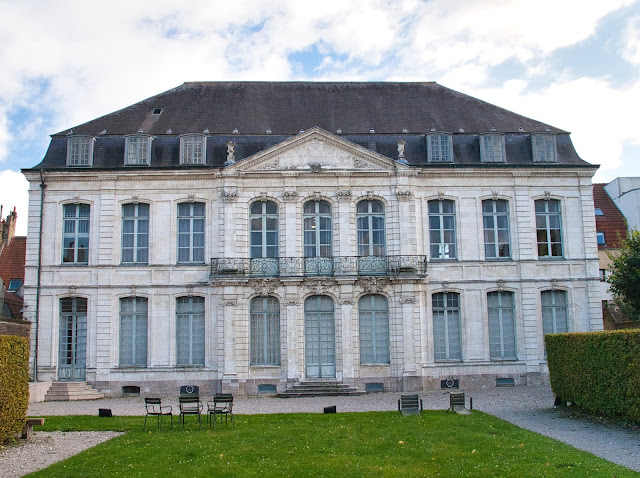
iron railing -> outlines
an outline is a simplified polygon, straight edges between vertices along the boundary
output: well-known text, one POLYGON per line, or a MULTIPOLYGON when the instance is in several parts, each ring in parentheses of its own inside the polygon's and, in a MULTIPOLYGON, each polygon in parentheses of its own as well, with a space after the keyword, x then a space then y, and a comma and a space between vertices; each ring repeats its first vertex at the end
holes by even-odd
POLYGON ((249 277, 299 277, 318 276, 322 277, 349 276, 412 276, 425 277, 427 272, 427 263, 426 256, 408 255, 400 256, 364 256, 314 257, 310 258, 292 257, 264 258, 211 258, 211 277, 218 278, 249 277))

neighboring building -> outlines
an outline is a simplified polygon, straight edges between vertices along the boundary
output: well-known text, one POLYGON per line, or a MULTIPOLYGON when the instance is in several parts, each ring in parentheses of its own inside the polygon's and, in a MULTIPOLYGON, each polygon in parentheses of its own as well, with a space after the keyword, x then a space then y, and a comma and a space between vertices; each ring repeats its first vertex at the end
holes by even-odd
POLYGON ((552 332, 602 330, 602 316, 591 177, 597 169, 579 158, 566 132, 432 83, 343 83, 189 82, 124 109, 54 135, 42 163, 23 172, 31 184, 25 299, 31 312, 40 294, 38 372, 39 379, 88 381, 112 397, 135 386, 148 393, 176 393, 178 385, 199 384, 205 394, 219 390, 256 395, 261 385, 283 389, 304 379, 338 380, 364 389, 367 384, 383 384, 386 390, 439 389, 448 378, 461 384, 536 383, 547 377, 543 335, 552 332), (43 214, 41 286, 37 291, 39 212, 43 214))
POLYGON ((18 319, 22 318, 25 266, 26 241, 26 237, 15 236, 15 228, 17 217, 15 209, 6 218, 0 222, 0 280, 4 294, 0 294, 0 317, 18 319))
POLYGON ((596 236, 598 248, 599 268, 599 272, 601 284, 601 295, 604 308, 613 297, 609 291, 609 286, 606 280, 611 264, 609 257, 609 253, 615 254, 626 236, 627 228, 625 217, 618 208, 606 191, 606 184, 597 183, 593 185, 593 190, 596 226, 596 236))
POLYGON ((626 218, 629 229, 640 229, 640 177, 620 177, 603 186, 613 201, 626 218))

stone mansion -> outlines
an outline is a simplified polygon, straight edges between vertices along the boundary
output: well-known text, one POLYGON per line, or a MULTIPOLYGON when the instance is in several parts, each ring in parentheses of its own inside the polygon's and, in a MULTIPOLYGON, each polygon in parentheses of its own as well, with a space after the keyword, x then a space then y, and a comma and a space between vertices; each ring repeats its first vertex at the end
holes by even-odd
POLYGON ((602 330, 595 223, 591 179, 597 168, 579 158, 567 132, 433 83, 195 82, 184 84, 126 108, 53 135, 41 163, 23 172, 31 184, 25 282, 26 315, 32 322, 32 361, 38 380, 86 381, 111 397, 130 391, 176 395, 179 385, 198 384, 205 394, 221 391, 250 395, 279 391, 304 380, 338 381, 364 390, 410 391, 433 390, 452 385, 521 385, 545 380, 547 373, 543 338, 546 333, 602 330))

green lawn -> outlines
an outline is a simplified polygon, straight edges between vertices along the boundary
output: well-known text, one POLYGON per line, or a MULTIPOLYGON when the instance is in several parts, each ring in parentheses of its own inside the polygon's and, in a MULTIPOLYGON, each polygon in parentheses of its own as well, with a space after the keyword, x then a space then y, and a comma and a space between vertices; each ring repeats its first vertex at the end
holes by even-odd
POLYGON ((88 476, 94 477, 135 476, 195 477, 206 476, 324 476, 333 478, 367 476, 480 476, 484 477, 563 476, 638 476, 634 472, 540 435, 521 429, 494 417, 476 411, 472 416, 462 416, 439 411, 428 411, 419 416, 405 416, 392 412, 343 413, 333 415, 309 414, 248 415, 236 416, 236 428, 220 426, 211 432, 204 421, 202 430, 198 431, 195 417, 188 417, 184 431, 175 416, 173 431, 167 424, 159 433, 152 422, 146 433, 142 431, 143 417, 124 417, 104 418, 80 416, 46 417, 45 426, 37 429, 50 431, 103 430, 119 430, 127 433, 30 476, 88 476))

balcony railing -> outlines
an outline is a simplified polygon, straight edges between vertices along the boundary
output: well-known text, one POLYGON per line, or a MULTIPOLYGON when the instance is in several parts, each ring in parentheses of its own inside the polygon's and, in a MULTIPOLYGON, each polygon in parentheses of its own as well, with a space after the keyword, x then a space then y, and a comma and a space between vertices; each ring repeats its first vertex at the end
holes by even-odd
POLYGON ((247 277, 301 277, 316 276, 325 277, 354 276, 412 276, 425 277, 427 272, 427 263, 426 256, 368 256, 364 257, 352 256, 303 258, 299 257, 257 258, 211 258, 211 277, 220 278, 247 277))

